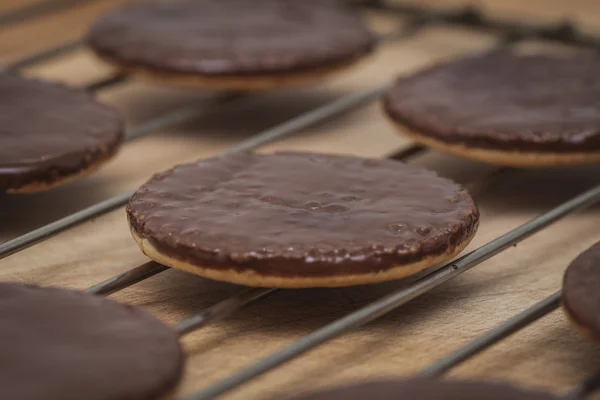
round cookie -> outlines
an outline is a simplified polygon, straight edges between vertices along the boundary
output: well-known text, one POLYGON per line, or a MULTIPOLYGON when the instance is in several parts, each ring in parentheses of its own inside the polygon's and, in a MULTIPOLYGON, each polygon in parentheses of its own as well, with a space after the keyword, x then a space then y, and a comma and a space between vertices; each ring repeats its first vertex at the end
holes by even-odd
POLYGON ((155 176, 135 193, 127 207, 128 219, 133 236, 145 254, 159 263, 213 279, 251 286, 282 287, 349 286, 402 278, 452 258, 467 246, 477 230, 479 214, 473 199, 462 187, 425 169, 389 160, 305 153, 278 153, 270 155, 242 154, 217 157, 179 166, 155 176))
POLYGON ((283 0, 190 0, 179 2, 154 2, 130 6, 105 15, 93 25, 88 35, 88 44, 100 57, 121 70, 150 79, 189 86, 245 91, 266 89, 288 85, 308 84, 345 69, 372 51, 376 42, 375 36, 355 13, 340 5, 283 0))
POLYGON ((290 397, 289 400, 362 400, 366 399, 381 400, 506 400, 557 400, 558 398, 550 394, 517 388, 506 384, 471 381, 441 380, 419 378, 410 380, 384 381, 373 381, 325 390, 296 397, 290 397))
POLYGON ((500 51, 466 58, 431 67, 412 76, 400 78, 384 97, 384 109, 400 132, 425 145, 465 157, 491 163, 519 167, 558 166, 600 162, 600 60, 600 56, 586 53, 566 57, 546 55, 522 55, 500 51))
POLYGON ((11 283, 0 283, 0 371, 0 398, 26 400, 120 400, 124 399, 133 400, 163 399, 173 391, 181 376, 184 358, 177 335, 173 330, 139 309, 117 303, 101 297, 61 289, 36 287, 11 283))
POLYGON ((97 102, 90 94, 58 84, 21 78, 12 74, 0 72, 0 175, 0 192, 24 193, 45 190, 72 180, 95 169, 114 155, 122 141, 123 129, 121 118, 115 111, 97 102))
POLYGON ((570 264, 565 273, 563 281, 562 297, 563 307, 570 319, 589 337, 596 341, 600 341, 600 241, 593 246, 581 254, 570 264))

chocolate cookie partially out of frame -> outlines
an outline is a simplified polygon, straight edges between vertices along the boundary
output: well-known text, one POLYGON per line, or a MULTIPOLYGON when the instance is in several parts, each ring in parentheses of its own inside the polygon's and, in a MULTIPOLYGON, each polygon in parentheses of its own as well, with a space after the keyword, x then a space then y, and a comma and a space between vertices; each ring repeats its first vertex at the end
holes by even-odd
POLYGON ((479 214, 473 199, 462 187, 427 170, 395 161, 306 153, 278 153, 270 155, 243 154, 222 156, 180 166, 156 175, 136 192, 127 206, 127 214, 133 236, 145 254, 159 263, 213 279, 251 286, 283 287, 350 286, 402 278, 452 258, 467 246, 477 230, 479 214))
POLYGON ((9 73, 0 73, 0 192, 22 193, 42 191, 67 182, 90 172, 112 157, 117 151, 123 139, 123 124, 117 112, 98 102, 88 93, 59 84, 29 79, 25 79, 9 73))
POLYGON ((135 5, 111 12, 98 20, 88 34, 88 44, 103 59, 119 69, 145 78, 188 86, 236 90, 260 90, 283 86, 313 83, 329 75, 346 69, 369 54, 375 46, 376 37, 354 12, 340 6, 316 1, 307 2, 283 0, 195 0, 179 2, 155 2, 135 5))
POLYGON ((426 378, 416 378, 418 379, 374 381, 328 389, 296 397, 290 397, 289 400, 363 400, 367 399, 378 400, 558 400, 558 397, 545 393, 517 388, 507 384, 486 382, 449 380, 438 380, 426 378))
POLYGON ((181 377, 184 359, 177 333, 140 309, 117 303, 102 297, 56 288, 43 288, 13 283, 0 283, 0 398, 24 400, 124 400, 161 400, 172 394, 181 377))
POLYGON ((571 321, 587 336, 595 341, 600 342, 600 241, 581 254, 570 264, 565 273, 563 281, 562 297, 563 307, 571 321))
POLYGON ((518 167, 536 167, 570 165, 600 162, 600 56, 587 53, 566 56, 538 55, 521 55, 503 51, 465 58, 431 67, 411 76, 400 78, 386 95, 384 101, 385 111, 402 133, 423 144, 464 157, 492 163, 518 167))

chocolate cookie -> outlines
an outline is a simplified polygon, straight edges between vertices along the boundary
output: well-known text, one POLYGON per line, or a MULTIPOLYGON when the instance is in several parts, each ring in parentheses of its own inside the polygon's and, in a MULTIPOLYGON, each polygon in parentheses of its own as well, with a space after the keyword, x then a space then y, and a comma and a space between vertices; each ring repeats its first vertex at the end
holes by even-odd
POLYGON ((0 398, 26 400, 73 400, 77 399, 96 400, 138 400, 161 399, 172 391, 180 379, 184 357, 176 333, 171 329, 141 310, 114 302, 104 298, 61 289, 36 287, 11 283, 0 283, 0 373, 0 398))
POLYGON ((389 381, 374 381, 348 386, 335 388, 297 397, 289 398, 295 400, 363 400, 367 399, 378 400, 482 400, 555 400, 559 398, 549 394, 535 391, 519 389, 506 384, 468 381, 423 379, 389 381))
POLYGON ((132 233, 145 254, 159 263, 217 280, 253 286, 283 287, 340 286, 355 285, 402 278, 449 259, 457 254, 470 242, 478 226, 479 213, 471 196, 460 186, 427 170, 395 161, 302 153, 279 153, 271 155, 239 154, 213 158, 179 166, 155 176, 138 190, 128 204, 127 213, 132 233))
POLYGON ((115 154, 122 140, 123 130, 121 119, 115 111, 95 101, 90 94, 61 85, 37 80, 24 79, 8 73, 0 73, 0 191, 13 192, 33 192, 47 189, 71 180, 96 168, 115 154))
POLYGON ((567 314, 574 323, 588 336, 600 342, 600 242, 581 254, 570 264, 565 273, 563 282, 562 299, 564 308, 567 314))
POLYGON ((103 17, 92 26, 87 42, 100 57, 121 69, 150 78, 186 85, 239 90, 257 90, 286 85, 310 83, 346 68, 372 51, 376 41, 374 35, 356 14, 345 8, 322 2, 307 2, 284 0, 196 0, 180 2, 157 2, 135 5, 115 11, 103 17))
POLYGON ((565 57, 545 55, 520 55, 501 51, 484 55, 471 57, 429 68, 412 76, 399 79, 385 97, 384 106, 387 113, 403 133, 426 145, 462 156, 492 163, 521 167, 554 166, 600 162, 600 55, 581 54, 565 57))

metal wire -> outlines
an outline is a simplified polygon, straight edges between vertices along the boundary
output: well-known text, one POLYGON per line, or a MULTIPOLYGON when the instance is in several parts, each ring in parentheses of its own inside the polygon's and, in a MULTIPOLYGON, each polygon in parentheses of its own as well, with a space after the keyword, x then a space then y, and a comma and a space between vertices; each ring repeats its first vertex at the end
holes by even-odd
POLYGON ((177 324, 173 329, 181 335, 184 335, 193 332, 218 319, 225 318, 244 306, 252 302, 260 299, 274 293, 277 289, 263 288, 252 288, 244 291, 222 301, 206 309, 199 313, 189 317, 177 324))
POLYGON ((37 2, 23 6, 19 8, 10 10, 0 15, 0 28, 4 28, 10 24, 27 22, 26 20, 40 17, 78 4, 79 3, 89 2, 91 0, 39 0, 37 2))
POLYGON ((559 308, 561 295, 559 291, 532 306, 471 342, 446 357, 427 367, 418 374, 420 376, 432 377, 442 375, 454 367, 478 354, 484 350, 499 342, 559 308))
POLYGON ((26 68, 45 61, 76 50, 81 47, 82 47, 83 43, 79 38, 75 40, 67 41, 56 46, 25 57, 7 64, 0 68, 1 70, 8 71, 14 71, 26 68))
POLYGON ((108 279, 85 290, 86 293, 98 295, 104 295, 106 296, 116 292, 122 289, 124 285, 128 286, 146 279, 168 269, 169 268, 152 261, 143 264, 135 268, 108 279))
POLYGON ((201 391, 186 398, 186 400, 203 400, 210 399, 229 391, 246 382, 275 368, 344 333, 374 320, 466 271, 537 232, 563 217, 573 212, 590 206, 600 201, 600 185, 591 189, 562 204, 462 257, 445 265, 434 272, 419 280, 411 286, 397 291, 374 302, 305 336, 301 339, 268 357, 201 391))
POLYGON ((117 74, 110 76, 88 84, 84 88, 84 89, 91 92, 95 92, 127 81, 128 77, 126 74, 117 74))
POLYGON ((80 223, 96 216, 118 208, 127 202, 134 192, 131 191, 100 202, 74 213, 13 239, 0 244, 0 259, 2 259, 39 242, 80 223))
MULTIPOLYGON (((203 114, 207 111, 207 105, 206 100, 183 106, 168 113, 158 118, 149 121, 137 127, 126 134, 125 140, 133 140, 164 128, 168 126, 173 126, 186 121, 190 120, 203 114)), ((243 97, 241 93, 231 92, 233 93, 225 93, 216 97, 213 106, 217 106, 232 102, 243 97)))

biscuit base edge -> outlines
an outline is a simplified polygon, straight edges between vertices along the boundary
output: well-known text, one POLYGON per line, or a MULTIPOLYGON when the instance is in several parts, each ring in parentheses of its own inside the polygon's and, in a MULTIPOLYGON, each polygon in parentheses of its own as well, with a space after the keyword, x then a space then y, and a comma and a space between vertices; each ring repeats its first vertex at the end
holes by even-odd
POLYGON ((284 87, 290 87, 314 84, 335 74, 347 72, 371 58, 372 54, 366 54, 349 61, 342 62, 334 66, 317 67, 298 72, 280 72, 272 74, 252 75, 239 75, 213 76, 189 73, 156 70, 141 66, 129 66, 109 57, 96 53, 96 57, 121 73, 129 75, 141 81, 203 89, 218 90, 235 90, 245 92, 261 91, 284 87))
POLYGON ((106 163, 116 156, 118 152, 118 148, 117 150, 93 162, 82 169, 72 173, 68 173, 59 176, 55 179, 46 181, 41 180, 30 182, 18 187, 4 190, 5 193, 10 194, 32 194, 48 190, 55 188, 87 176, 99 169, 106 163))
POLYGON ((448 261, 463 251, 475 236, 476 230, 467 238, 453 248, 441 255, 426 257, 418 262, 392 267, 384 271, 362 274, 327 276, 329 277, 288 277, 263 275, 251 270, 242 271, 236 270, 233 266, 230 270, 223 267, 213 268, 209 266, 197 266, 188 262, 163 254, 152 245, 149 240, 141 237, 131 229, 132 236, 144 254, 153 260, 163 265, 214 280, 252 287, 295 288, 330 287, 343 287, 377 283, 406 278, 416 274, 432 266, 448 261))
POLYGON ((521 168, 558 167, 600 163, 600 151, 587 153, 581 152, 569 152, 565 153, 551 152, 540 152, 505 150, 495 150, 482 148, 470 147, 460 144, 444 142, 430 137, 412 129, 392 119, 392 123, 399 134, 407 136, 416 142, 440 151, 461 157, 491 164, 521 168))

